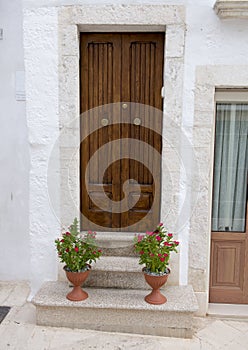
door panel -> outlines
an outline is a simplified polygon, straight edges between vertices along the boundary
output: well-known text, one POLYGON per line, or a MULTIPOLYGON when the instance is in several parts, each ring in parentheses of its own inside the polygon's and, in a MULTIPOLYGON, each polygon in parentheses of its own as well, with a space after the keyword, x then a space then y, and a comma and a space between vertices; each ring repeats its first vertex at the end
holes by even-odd
POLYGON ((248 303, 247 282, 247 266, 248 262, 247 257, 247 238, 243 235, 239 238, 237 233, 233 237, 223 236, 223 233, 217 232, 212 233, 211 254, 211 273, 210 278, 211 282, 210 291, 210 302, 235 303, 248 303))
POLYGON ((241 234, 239 240, 237 235, 234 237, 225 235, 225 237, 223 237, 222 233, 214 233, 212 239, 212 249, 211 264, 216 267, 212 270, 211 282, 212 280, 210 301, 213 302, 242 303, 247 301, 244 292, 244 278, 246 274, 245 262, 246 258, 245 254, 246 250, 246 238, 241 234))
POLYGON ((149 112, 144 108, 136 104, 131 105, 128 103, 111 107, 103 105, 119 102, 132 102, 146 104, 162 110, 162 99, 160 94, 163 80, 164 33, 110 34, 89 34, 81 34, 81 112, 87 112, 87 118, 81 118, 81 136, 83 140, 81 147, 81 210, 84 216, 82 223, 82 229, 95 228, 101 231, 101 226, 109 230, 128 230, 130 225, 134 225, 131 230, 146 230, 146 225, 140 226, 139 221, 145 216, 147 225, 152 229, 159 222, 159 213, 160 199, 157 195, 154 203, 154 175, 156 178, 157 190, 160 191, 160 163, 155 157, 148 170, 144 163, 144 149, 139 145, 135 151, 138 155, 138 160, 131 159, 133 150, 129 144, 120 140, 131 139, 135 139, 150 145, 155 148, 161 153, 161 136, 152 129, 161 130, 162 126, 162 117, 149 112), (104 160, 109 164, 103 175, 99 171, 103 156, 91 164, 85 180, 85 174, 89 160, 95 155, 102 146, 105 146, 104 160), (105 193, 115 204, 119 212, 109 207, 102 210, 95 204, 97 200, 106 201, 106 197, 97 189, 103 184, 105 193), (124 197, 123 187, 129 203, 138 202, 129 210, 125 210, 120 202, 124 197), (103 120, 108 124, 103 126, 103 120), (110 142, 119 140, 114 144, 110 142))

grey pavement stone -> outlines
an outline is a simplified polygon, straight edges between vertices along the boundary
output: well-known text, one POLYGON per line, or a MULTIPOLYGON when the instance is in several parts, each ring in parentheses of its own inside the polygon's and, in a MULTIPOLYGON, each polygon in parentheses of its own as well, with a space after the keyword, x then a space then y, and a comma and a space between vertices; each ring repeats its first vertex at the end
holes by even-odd
MULTIPOLYGON (((194 320, 194 327, 196 332, 193 339, 168 338, 164 337, 103 332, 88 330, 37 326, 34 321, 35 309, 30 303, 25 303, 21 306, 17 305, 13 307, 0 326, 0 350, 96 350, 152 350, 156 349, 161 350, 225 350, 246 350, 248 342, 248 321, 224 320, 208 317, 202 318, 196 317, 194 320)), ((12 289, 14 290, 18 283, 10 287, 4 288, 5 296, 2 288, 0 292, 2 300, 6 300, 10 294, 12 289)), ((27 297, 27 291, 28 287, 18 286, 19 294, 18 305, 22 298, 24 302, 27 297)))

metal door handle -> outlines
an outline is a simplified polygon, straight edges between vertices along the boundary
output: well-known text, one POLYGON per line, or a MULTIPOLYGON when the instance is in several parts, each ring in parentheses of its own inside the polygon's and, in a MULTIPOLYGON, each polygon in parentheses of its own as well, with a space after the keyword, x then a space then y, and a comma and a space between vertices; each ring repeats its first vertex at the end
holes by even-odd
POLYGON ((122 109, 127 109, 128 105, 125 103, 122 104, 122 109))

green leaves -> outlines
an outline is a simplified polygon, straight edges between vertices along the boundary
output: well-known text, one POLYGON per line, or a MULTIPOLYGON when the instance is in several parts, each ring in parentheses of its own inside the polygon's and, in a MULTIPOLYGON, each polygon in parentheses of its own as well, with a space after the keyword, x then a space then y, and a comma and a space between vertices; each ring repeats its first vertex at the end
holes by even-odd
POLYGON ((96 232, 89 231, 82 236, 79 231, 79 224, 77 218, 75 218, 72 224, 67 232, 63 233, 61 240, 59 238, 55 240, 55 243, 60 261, 66 264, 67 268, 71 271, 76 272, 80 271, 88 264, 90 264, 101 256, 102 254, 101 250, 97 248, 96 239, 96 232))
POLYGON ((143 264, 152 272, 156 273, 160 273, 165 272, 169 264, 170 254, 172 251, 177 252, 177 247, 179 244, 179 242, 173 240, 173 234, 167 232, 164 228, 163 224, 161 222, 154 231, 148 232, 144 235, 139 235, 134 237, 134 244, 135 250, 140 256, 139 260, 139 264, 143 264))
POLYGON ((74 218, 74 220, 71 226, 70 227, 70 232, 71 234, 76 236, 77 235, 80 233, 79 230, 79 223, 77 219, 78 218, 74 218))

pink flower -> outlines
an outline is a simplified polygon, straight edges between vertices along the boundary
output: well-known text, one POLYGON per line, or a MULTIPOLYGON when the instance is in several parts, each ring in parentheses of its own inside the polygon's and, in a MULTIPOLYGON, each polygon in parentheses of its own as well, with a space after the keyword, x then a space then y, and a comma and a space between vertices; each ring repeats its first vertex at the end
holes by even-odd
POLYGON ((157 234, 156 239, 157 241, 161 241, 163 239, 158 235, 157 234))
POLYGON ((142 255, 144 254, 144 251, 140 251, 139 254, 142 255))
POLYGON ((152 236, 154 234, 151 230, 151 232, 147 231, 146 234, 150 236, 152 236))
POLYGON ((64 239, 61 239, 60 242, 63 243, 64 241, 64 239))
POLYGON ((142 235, 138 235, 138 242, 141 242, 144 236, 142 235))
POLYGON ((162 254, 158 254, 158 257, 162 257, 162 254))
POLYGON ((160 222, 158 226, 162 227, 163 225, 162 221, 161 224, 160 222))
POLYGON ((69 248, 65 248, 67 249, 64 251, 69 252, 69 248))
POLYGON ((73 249, 77 252, 80 250, 78 249, 80 248, 76 247, 73 249))
POLYGON ((174 241, 175 244, 178 245, 179 245, 179 242, 178 241, 174 241))
POLYGON ((164 253, 164 257, 168 257, 168 254, 164 253))
POLYGON ((150 257, 154 257, 154 254, 152 253, 150 253, 150 257))
POLYGON ((100 249, 97 251, 100 253, 103 251, 100 249))
POLYGON ((173 234, 172 233, 168 233, 168 237, 173 237, 173 234))
POLYGON ((172 247, 171 246, 173 245, 167 242, 164 242, 164 246, 172 247))
POLYGON ((66 232, 65 235, 70 236, 72 234, 70 232, 66 232))
POLYGON ((160 258, 160 261, 163 262, 165 261, 165 258, 160 258))

